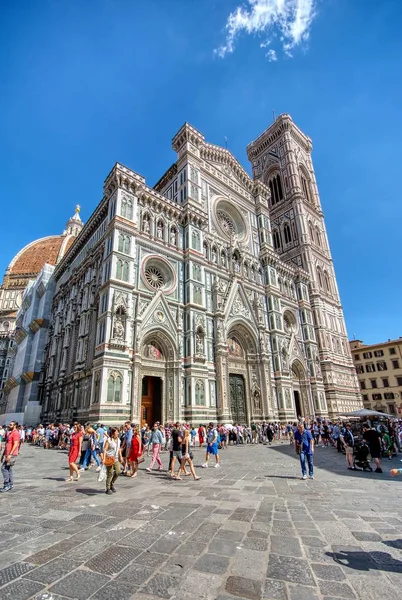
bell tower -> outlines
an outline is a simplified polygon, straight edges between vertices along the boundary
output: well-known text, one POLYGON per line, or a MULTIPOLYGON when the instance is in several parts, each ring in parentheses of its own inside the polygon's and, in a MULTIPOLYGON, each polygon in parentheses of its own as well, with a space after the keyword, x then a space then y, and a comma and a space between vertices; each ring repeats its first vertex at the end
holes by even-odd
MULTIPOLYGON (((315 334, 319 350, 319 359, 330 416, 361 408, 362 404, 357 378, 350 351, 342 308, 320 200, 311 157, 312 142, 294 123, 288 114, 278 116, 275 122, 247 147, 248 157, 252 165, 254 179, 260 180, 267 185, 270 191, 269 209, 273 246, 281 260, 309 274, 309 298, 313 310, 315 334)), ((299 298, 299 305, 302 310, 303 298, 299 298)))

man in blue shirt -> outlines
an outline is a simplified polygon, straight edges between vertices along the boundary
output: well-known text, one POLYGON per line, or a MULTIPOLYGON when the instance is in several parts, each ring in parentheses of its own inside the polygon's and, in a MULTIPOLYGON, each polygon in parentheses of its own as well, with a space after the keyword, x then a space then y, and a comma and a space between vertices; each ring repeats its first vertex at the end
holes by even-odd
POLYGON ((312 435, 309 430, 305 429, 304 424, 299 424, 297 430, 294 435, 294 440, 296 451, 300 454, 300 458, 302 474, 302 479, 307 479, 306 460, 307 459, 309 471, 309 478, 314 479, 313 455, 314 453, 314 440, 312 435))

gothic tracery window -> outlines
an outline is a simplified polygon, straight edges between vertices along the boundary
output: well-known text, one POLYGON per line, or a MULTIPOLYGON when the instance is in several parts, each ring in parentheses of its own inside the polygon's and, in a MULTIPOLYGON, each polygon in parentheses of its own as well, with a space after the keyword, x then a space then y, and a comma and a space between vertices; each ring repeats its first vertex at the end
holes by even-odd
POLYGON ((119 234, 118 243, 118 251, 123 253, 128 254, 130 253, 131 239, 129 235, 125 235, 121 233, 119 234))
POLYGON ((133 217, 133 203, 131 199, 124 197, 123 197, 121 201, 121 216, 131 220, 133 217))
POLYGON ((281 177, 279 173, 277 173, 271 177, 268 184, 271 194, 271 205, 273 206, 278 203, 283 199, 283 190, 282 186, 281 177))
POLYGON ((309 229, 310 239, 311 243, 314 243, 315 239, 314 232, 314 227, 311 221, 309 221, 309 229))
POLYGON ((280 238, 278 230, 274 230, 272 234, 273 240, 274 249, 278 251, 281 247, 280 238))
POLYGON ((201 380, 197 380, 196 382, 195 389, 195 404, 201 406, 205 405, 205 389, 204 384, 201 380))
POLYGON ((318 281, 321 288, 323 288, 323 280, 322 273, 320 267, 317 267, 317 271, 318 281))
POLYGON ((321 234, 319 229, 318 226, 316 226, 315 231, 316 241, 318 246, 320 247, 322 246, 321 239, 321 234))
POLYGON ((330 281, 328 274, 325 270, 324 273, 324 283, 325 291, 330 292, 331 292, 331 288, 330 281))
POLYGON ((107 402, 120 402, 121 400, 122 376, 118 373, 111 373, 108 378, 107 395, 107 402))
POLYGON ((287 223, 285 223, 283 230, 284 234, 285 244, 289 244, 292 240, 291 230, 289 224, 287 223))
POLYGON ((128 262, 121 259, 117 259, 116 270, 116 278, 121 280, 124 281, 128 281, 129 269, 129 264, 128 262))

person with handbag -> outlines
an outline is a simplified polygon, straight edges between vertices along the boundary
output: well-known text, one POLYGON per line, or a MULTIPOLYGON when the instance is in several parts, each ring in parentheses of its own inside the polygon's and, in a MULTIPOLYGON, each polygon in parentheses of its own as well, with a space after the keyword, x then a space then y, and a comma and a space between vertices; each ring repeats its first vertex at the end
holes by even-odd
POLYGON ((177 476, 173 475, 173 479, 177 480, 181 480, 180 474, 184 471, 187 476, 187 473, 185 467, 186 463, 188 463, 191 473, 195 481, 202 479, 196 475, 193 463, 193 455, 190 450, 190 432, 187 428, 184 432, 182 443, 182 453, 181 464, 177 476))
POLYGON ((129 458, 129 462, 131 470, 131 478, 136 478, 139 464, 144 461, 142 446, 142 441, 138 426, 134 426, 133 433, 131 448, 129 458))
POLYGON ((300 423, 297 430, 294 435, 295 445, 296 452, 300 455, 300 459, 302 474, 302 480, 307 479, 306 460, 307 459, 309 471, 309 478, 314 480, 314 468, 313 464, 314 448, 314 440, 313 436, 309 430, 305 429, 304 425, 300 423))
POLYGON ((107 438, 104 444, 104 449, 102 457, 102 461, 106 468, 107 473, 106 480, 106 494, 110 495, 116 491, 114 484, 121 472, 120 464, 123 464, 123 459, 121 449, 121 442, 119 438, 119 430, 113 426, 110 431, 110 437, 107 438))
POLYGON ((13 467, 15 464, 19 449, 20 443, 20 437, 17 424, 13 421, 11 421, 8 426, 8 431, 6 437, 6 442, 4 451, 1 459, 2 463, 1 468, 4 480, 4 486, 0 491, 1 492, 7 492, 11 490, 14 484, 13 475, 13 467))

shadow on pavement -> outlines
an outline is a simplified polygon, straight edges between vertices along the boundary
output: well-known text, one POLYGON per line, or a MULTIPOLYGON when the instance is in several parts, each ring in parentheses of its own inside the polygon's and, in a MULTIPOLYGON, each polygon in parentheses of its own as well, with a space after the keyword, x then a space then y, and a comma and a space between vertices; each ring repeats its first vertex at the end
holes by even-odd
POLYGON ((389 554, 384 552, 375 551, 371 552, 357 551, 340 550, 333 552, 326 552, 326 555, 331 557, 339 564, 344 567, 347 567, 355 570, 366 571, 375 570, 402 573, 402 561, 396 559, 389 554))
POLYGON ((383 540, 383 543, 388 546, 391 547, 402 550, 402 539, 397 539, 395 540, 383 540))
POLYGON ((99 494, 103 494, 105 493, 105 489, 99 490, 91 488, 76 488, 76 493, 82 494, 88 496, 90 496, 99 494))

